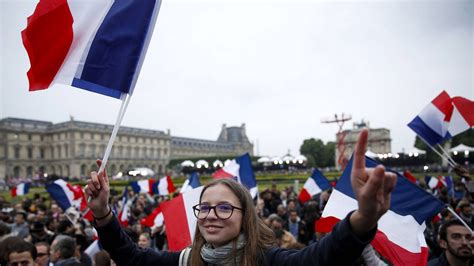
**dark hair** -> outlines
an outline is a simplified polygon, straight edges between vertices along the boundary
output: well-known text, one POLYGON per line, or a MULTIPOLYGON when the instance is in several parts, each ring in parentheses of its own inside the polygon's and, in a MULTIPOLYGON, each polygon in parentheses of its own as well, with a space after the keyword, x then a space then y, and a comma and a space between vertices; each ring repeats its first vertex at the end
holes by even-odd
MULTIPOLYGON (((204 186, 200 196, 199 202, 201 202, 202 196, 208 188, 219 185, 223 185, 230 189, 235 196, 239 199, 243 210, 241 230, 247 240, 247 242, 243 250, 241 261, 241 265, 246 266, 260 264, 264 259, 264 251, 269 248, 275 245, 275 237, 273 231, 268 227, 264 223, 258 216, 254 204, 253 200, 247 188, 246 188, 239 183, 232 179, 217 179, 204 186)), ((199 230, 198 224, 196 224, 196 230, 191 252, 191 259, 190 261, 192 265, 204 265, 204 262, 201 257, 200 252, 206 241, 199 230)), ((237 238, 233 242, 233 254, 236 254, 237 238)))
POLYGON ((67 259, 73 257, 75 253, 76 248, 76 244, 75 239, 69 236, 63 235, 59 235, 60 238, 54 246, 52 246, 53 251, 59 251, 60 253, 60 258, 63 259, 67 259))
POLYGON ((94 261, 96 266, 110 266, 111 264, 111 260, 110 256, 108 252, 104 250, 103 250, 101 251, 100 251, 94 255, 94 261))
POLYGON ((455 225, 464 226, 464 224, 460 221, 457 219, 447 220, 444 224, 442 224, 439 232, 439 236, 440 240, 443 240, 447 241, 447 229, 450 227, 455 225))
POLYGON ((20 241, 14 241, 10 246, 6 254, 7 260, 9 260, 9 257, 11 253, 15 252, 17 253, 28 252, 30 253, 33 260, 35 260, 37 256, 37 253, 36 248, 32 243, 22 240, 20 241))
POLYGON ((68 220, 61 220, 58 225, 57 228, 58 234, 63 234, 68 230, 66 229, 73 226, 73 224, 68 220))
POLYGON ((13 236, 5 238, 1 241, 0 242, 0 265, 6 265, 8 260, 8 255, 10 250, 14 243, 24 241, 23 239, 17 236, 13 236))

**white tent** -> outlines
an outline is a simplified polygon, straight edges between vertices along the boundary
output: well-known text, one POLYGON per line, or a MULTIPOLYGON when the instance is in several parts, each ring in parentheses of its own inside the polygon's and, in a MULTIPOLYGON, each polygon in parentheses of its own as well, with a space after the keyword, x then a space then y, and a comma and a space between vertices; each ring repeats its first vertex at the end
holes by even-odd
POLYGON ((139 175, 144 176, 153 176, 155 174, 153 170, 149 168, 143 167, 138 167, 140 168, 136 168, 133 170, 129 171, 128 175, 135 176, 139 175))
POLYGON ((413 147, 413 148, 406 152, 404 153, 407 154, 410 156, 415 156, 415 157, 421 154, 426 154, 426 151, 418 149, 419 148, 413 147))
POLYGON ((459 144, 459 145, 450 149, 450 152, 457 152, 462 153, 466 151, 470 152, 474 152, 474 147, 471 147, 463 144, 459 144))
POLYGON ((208 162, 204 160, 198 160, 196 163, 196 167, 199 168, 208 168, 209 166, 208 162))
POLYGON ((186 160, 181 163, 181 167, 194 167, 194 163, 193 162, 189 160, 186 160))
POLYGON ((365 154, 365 156, 369 157, 373 159, 376 159, 377 158, 377 154, 369 150, 367 150, 365 154))
POLYGON ((271 162, 271 159, 268 157, 264 156, 260 158, 257 160, 258 163, 262 163, 263 164, 271 162))
POLYGON ((213 162, 213 167, 215 168, 219 167, 223 167, 223 162, 217 159, 213 162))

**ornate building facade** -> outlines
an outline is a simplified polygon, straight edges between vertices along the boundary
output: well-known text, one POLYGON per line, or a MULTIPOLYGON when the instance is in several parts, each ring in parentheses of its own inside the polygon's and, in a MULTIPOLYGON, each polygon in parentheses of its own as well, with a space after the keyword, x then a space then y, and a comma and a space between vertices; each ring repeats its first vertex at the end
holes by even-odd
MULTIPOLYGON (((369 130, 369 135, 367 147, 367 150, 377 154, 386 154, 391 152, 391 145, 390 130, 385 128, 370 128, 368 122, 361 121, 363 122, 353 124, 353 130, 345 130, 341 133, 345 135, 344 141, 345 147, 344 154, 348 160, 354 151, 355 145, 357 141, 358 136, 361 130, 366 126, 369 130)), ((339 151, 336 146, 335 154, 336 156, 336 166, 339 167, 337 158, 339 158, 339 151)), ((335 137, 338 139, 338 136, 335 137)))
MULTIPOLYGON (((79 177, 88 175, 92 169, 96 169, 95 160, 102 157, 112 130, 113 126, 109 125, 71 120, 66 122, 54 124, 50 122, 13 118, 0 119, 0 179, 6 176, 21 177, 30 177, 39 173, 56 174, 62 176, 79 177)), ((234 139, 213 141, 175 137, 170 136, 170 131, 166 132, 155 130, 141 129, 122 126, 119 131, 109 158, 108 172, 111 175, 138 167, 147 167, 158 173, 164 173, 171 158, 224 155, 235 155, 246 152, 252 152, 253 148, 246 136, 240 136, 240 140, 247 140, 243 143, 236 143, 234 139)), ((233 135, 236 128, 232 127, 228 128, 224 124, 223 129, 229 135, 233 135)), ((245 134, 245 126, 240 128, 240 133, 245 134)))

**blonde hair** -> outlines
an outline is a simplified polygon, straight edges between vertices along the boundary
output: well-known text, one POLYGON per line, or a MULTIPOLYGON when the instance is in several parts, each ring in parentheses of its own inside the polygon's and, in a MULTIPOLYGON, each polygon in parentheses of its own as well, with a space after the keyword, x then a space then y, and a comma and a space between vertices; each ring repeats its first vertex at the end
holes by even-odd
MULTIPOLYGON (((254 203, 248 190, 240 184, 232 179, 217 179, 207 184, 203 189, 200 196, 200 202, 205 191, 210 187, 218 185, 224 185, 229 188, 240 201, 243 212, 241 233, 243 233, 246 238, 247 242, 243 249, 241 260, 241 265, 249 266, 263 263, 265 254, 265 250, 275 245, 275 237, 273 231, 265 225, 263 221, 258 217, 254 203)), ((196 266, 205 265, 200 254, 201 249, 206 242, 206 241, 200 232, 197 224, 194 239, 191 251, 191 265, 196 266)), ((237 252, 236 246, 237 244, 237 236, 233 241, 233 255, 235 256, 237 252)))

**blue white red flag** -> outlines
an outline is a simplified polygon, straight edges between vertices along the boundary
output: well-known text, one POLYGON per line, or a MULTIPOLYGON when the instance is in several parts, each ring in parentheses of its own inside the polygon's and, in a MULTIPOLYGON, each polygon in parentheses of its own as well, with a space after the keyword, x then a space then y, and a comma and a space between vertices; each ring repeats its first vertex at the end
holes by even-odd
POLYGON ((13 197, 26 195, 29 191, 29 183, 21 183, 11 189, 11 196, 13 197))
POLYGON ((164 196, 169 195, 175 192, 176 191, 176 187, 175 189, 174 184, 170 176, 164 176, 166 177, 162 177, 158 182, 157 187, 157 194, 161 195, 159 196, 164 196))
POLYGON ((203 188, 202 186, 181 194, 171 200, 163 202, 160 206, 163 214, 164 222, 166 226, 166 233, 170 252, 171 251, 179 251, 192 244, 196 227, 196 218, 194 215, 192 207, 199 203, 199 198, 203 188))
POLYGON ((125 94, 131 94, 135 85, 154 27, 162 0, 96 0, 92 1, 76 0, 40 0, 33 14, 28 18, 26 29, 22 31, 23 43, 30 59, 31 68, 28 73, 30 91, 45 89, 54 83, 61 83, 116 98, 120 98, 125 94))
POLYGON ((446 91, 442 91, 439 95, 420 112, 408 125, 420 137, 432 146, 440 143, 452 137, 452 136, 448 134, 448 130, 449 124, 453 110, 452 99, 446 91))
POLYGON ((102 250, 103 250, 103 248, 98 239, 96 239, 85 249, 84 253, 86 253, 90 258, 94 258, 95 254, 96 254, 102 250))
POLYGON ((191 173, 189 178, 184 182, 180 190, 180 193, 184 193, 200 186, 201 186, 201 184, 199 178, 199 174, 196 172, 192 172, 194 173, 191 173))
MULTIPOLYGON (((391 205, 389 211, 381 217, 378 223, 378 231, 375 238, 371 244, 383 257, 387 259, 394 265, 426 265, 428 257, 428 248, 424 237, 425 221, 429 221, 445 207, 443 203, 396 172, 397 176, 397 183, 391 195, 391 205)), ((349 212, 358 209, 358 204, 352 189, 351 181, 352 159, 351 159, 338 183, 333 191, 320 219, 317 223, 316 227, 319 232, 329 232, 336 223, 346 217, 349 212)), ((366 156, 366 167, 374 167, 379 164, 366 156)))
POLYGON ((126 187, 123 192, 122 199, 122 205, 121 210, 118 215, 118 219, 120 224, 125 227, 129 226, 128 225, 130 214, 130 204, 128 196, 128 187, 126 187))
POLYGON ((433 146, 453 137, 474 126, 474 102, 468 99, 461 97, 450 97, 447 92, 443 91, 411 121, 408 125, 413 131, 430 145, 433 146))
POLYGON ((135 193, 147 193, 151 195, 159 193, 158 192, 156 185, 156 181, 152 179, 148 179, 144 180, 141 180, 129 182, 132 188, 135 193))
POLYGON ((46 189, 50 195, 64 211, 65 211, 71 207, 73 207, 78 210, 82 211, 87 208, 87 203, 86 198, 81 186, 77 185, 78 186, 72 186, 62 179, 58 179, 53 182, 46 185, 46 189))
POLYGON ((304 185, 300 193, 299 198, 300 202, 303 203, 309 200, 314 196, 322 192, 323 191, 331 188, 331 185, 328 180, 319 170, 315 169, 312 174, 307 180, 304 185))
POLYGON ((446 187, 448 191, 448 192, 453 190, 453 184, 452 177, 450 176, 425 176, 425 180, 427 187, 433 190, 446 187))
POLYGON ((227 165, 213 173, 213 178, 234 178, 240 183, 249 189, 251 195, 254 199, 258 193, 258 189, 254 172, 253 171, 250 157, 248 153, 244 154, 244 155, 240 156, 233 160, 227 165))

